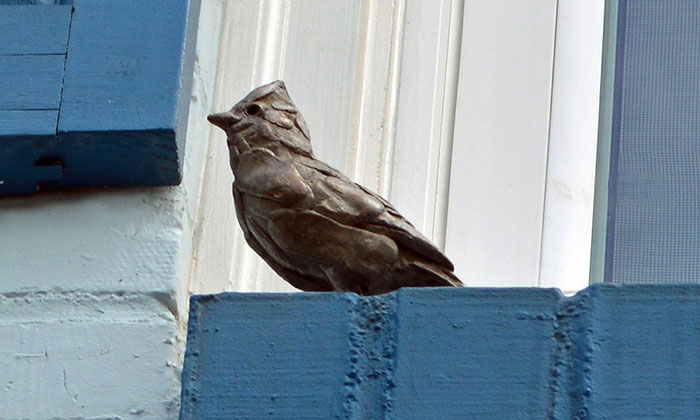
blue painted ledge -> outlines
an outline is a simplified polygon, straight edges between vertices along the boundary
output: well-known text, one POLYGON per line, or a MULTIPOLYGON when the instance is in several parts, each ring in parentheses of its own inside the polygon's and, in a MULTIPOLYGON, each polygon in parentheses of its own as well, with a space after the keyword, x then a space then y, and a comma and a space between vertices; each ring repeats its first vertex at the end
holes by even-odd
POLYGON ((0 195, 29 194, 41 189, 106 186, 145 186, 176 185, 181 181, 187 119, 200 0, 62 0, 53 5, 34 5, 32 0, 0 0, 0 30, 4 34, 0 46, 0 180, 0 195))
POLYGON ((700 419, 700 285, 617 286, 597 284, 568 299, 552 289, 405 289, 385 296, 366 298, 341 293, 258 294, 231 293, 192 297, 183 380, 181 419, 295 418, 342 419, 700 419))

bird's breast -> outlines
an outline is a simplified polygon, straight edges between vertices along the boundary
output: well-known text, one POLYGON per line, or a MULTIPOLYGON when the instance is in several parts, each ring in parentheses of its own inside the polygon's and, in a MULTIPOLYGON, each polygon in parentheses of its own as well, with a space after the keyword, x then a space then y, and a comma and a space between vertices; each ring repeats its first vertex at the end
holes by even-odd
POLYGON ((305 179, 301 176, 292 162, 281 159, 268 150, 260 148, 255 148, 240 155, 235 174, 235 187, 240 191, 248 195, 289 205, 297 205, 301 202, 313 199, 313 192, 305 179))

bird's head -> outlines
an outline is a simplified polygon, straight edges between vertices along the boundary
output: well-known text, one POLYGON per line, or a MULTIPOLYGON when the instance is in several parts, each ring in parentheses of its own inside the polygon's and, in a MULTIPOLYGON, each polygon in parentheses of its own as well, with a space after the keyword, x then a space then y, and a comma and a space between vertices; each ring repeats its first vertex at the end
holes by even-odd
POLYGON ((227 141, 231 157, 231 166, 235 165, 239 155, 254 147, 262 147, 267 148, 274 152, 281 147, 287 149, 292 152, 312 157, 312 151, 308 129, 306 123, 288 94, 284 82, 276 81, 256 88, 228 111, 209 115, 208 121, 224 130, 227 135, 227 141))

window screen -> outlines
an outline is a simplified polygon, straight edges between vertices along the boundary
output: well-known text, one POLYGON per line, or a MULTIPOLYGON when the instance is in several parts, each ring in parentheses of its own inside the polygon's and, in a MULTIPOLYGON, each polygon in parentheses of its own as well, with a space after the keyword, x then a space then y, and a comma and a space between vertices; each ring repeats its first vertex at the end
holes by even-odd
POLYGON ((695 0, 660 1, 656 0, 622 0, 619 4, 619 11, 610 177, 606 266, 606 280, 615 283, 659 283, 700 282, 700 4, 695 0))

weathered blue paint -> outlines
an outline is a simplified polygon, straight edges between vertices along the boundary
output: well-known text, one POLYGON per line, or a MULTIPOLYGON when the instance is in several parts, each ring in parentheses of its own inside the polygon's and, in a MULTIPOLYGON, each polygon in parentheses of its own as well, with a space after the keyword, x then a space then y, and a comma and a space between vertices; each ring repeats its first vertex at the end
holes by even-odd
POLYGON ((76 0, 74 7, 59 126, 59 132, 73 132, 152 129, 173 129, 176 123, 182 62, 182 51, 184 46, 188 4, 184 1, 171 2, 166 0, 96 2, 92 0, 76 0))
POLYGON ((52 146, 55 142, 71 14, 71 8, 67 6, 35 7, 7 6, 12 2, 4 1, 0 3, 0 31, 3 35, 3 41, 0 45, 0 72, 2 79, 0 90, 0 194, 32 193, 40 180, 60 179, 62 174, 61 166, 40 161, 43 151, 52 146))
POLYGON ((65 59, 64 55, 9 55, 0 57, 0 75, 2 75, 2 85, 0 89, 0 110, 54 110, 58 113, 62 84, 62 76, 65 59))
POLYGON ((49 189, 56 189, 66 185, 78 185, 86 187, 111 186, 148 186, 171 185, 180 178, 179 163, 179 150, 176 146, 175 133, 170 128, 160 130, 135 130, 131 131, 113 130, 106 133, 101 131, 89 132, 74 132, 67 135, 61 133, 56 144, 43 153, 43 157, 60 156, 64 166, 63 176, 55 181, 47 180, 42 181, 42 187, 49 189))
POLYGON ((700 417, 700 285, 617 286, 599 283, 568 299, 551 289, 406 289, 380 297, 363 298, 350 294, 226 294, 192 297, 183 382, 181 419, 287 418, 398 419, 612 419, 635 418, 684 419, 700 417))
POLYGON ((3 5, 11 4, 6 0, 2 0, 0 4, 0 32, 4 41, 0 44, 0 55, 15 54, 19 55, 38 54, 54 54, 65 55, 68 39, 68 33, 71 15, 71 7, 67 6, 60 7, 8 7, 3 5))
POLYGON ((73 0, 0 0, 0 6, 3 5, 63 5, 72 4, 73 0))
POLYGON ((9 148, 12 143, 8 139, 14 136, 18 137, 29 136, 44 135, 54 137, 58 114, 56 110, 12 110, 8 111, 0 110, 0 127, 2 127, 4 136, 0 138, 0 147, 9 148))
POLYGON ((592 288, 580 297, 589 319, 578 329, 586 334, 581 351, 589 355, 580 369, 586 373, 586 387, 591 390, 584 401, 591 413, 591 418, 624 419, 679 419, 700 418, 700 287, 694 285, 679 286, 637 286, 592 288))
POLYGON ((144 2, 139 0, 104 1, 74 0, 68 5, 36 6, 7 6, 37 2, 0 1, 0 29, 9 36, 0 47, 0 72, 4 77, 0 93, 0 195, 33 193, 38 189, 101 186, 150 186, 178 184, 182 177, 183 152, 191 84, 199 0, 179 1, 156 0, 144 2), (34 129, 32 124, 40 124, 41 130, 34 129), (47 131, 49 121, 54 125, 47 131))
POLYGON ((408 289, 398 293, 399 303, 396 314, 398 326, 396 388, 393 393, 393 410, 388 418, 397 419, 419 418, 520 419, 545 418, 552 404, 549 372, 552 367, 553 349, 556 343, 552 338, 561 297, 558 291, 553 289, 445 289, 432 290, 408 289))
POLYGON ((183 389, 184 401, 182 408, 183 418, 198 419, 230 418, 234 414, 242 418, 266 418, 270 416, 289 419, 294 407, 304 407, 300 417, 331 418, 336 413, 343 413, 347 388, 352 386, 347 377, 350 373, 351 359, 357 358, 349 338, 356 325, 352 322, 357 300, 350 295, 332 294, 286 294, 225 294, 218 296, 203 296, 194 298, 191 303, 190 340, 184 377, 188 383, 183 389))

